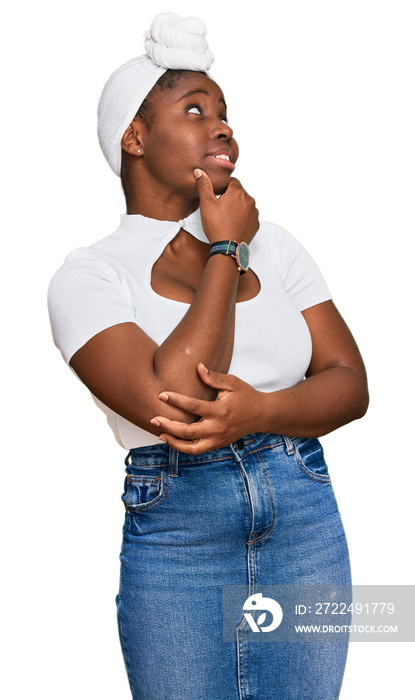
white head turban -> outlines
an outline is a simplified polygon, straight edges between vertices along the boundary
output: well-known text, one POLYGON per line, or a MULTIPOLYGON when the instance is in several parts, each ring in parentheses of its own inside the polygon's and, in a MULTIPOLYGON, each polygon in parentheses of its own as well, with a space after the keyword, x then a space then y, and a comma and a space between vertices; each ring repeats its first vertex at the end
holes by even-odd
POLYGON ((153 20, 150 30, 144 33, 146 54, 130 60, 115 71, 110 77, 104 87, 98 106, 98 138, 103 153, 113 171, 119 176, 121 175, 121 139, 147 95, 167 69, 182 69, 196 71, 209 71, 214 59, 205 38, 206 28, 201 19, 189 17, 183 19, 173 13, 162 13, 153 20))

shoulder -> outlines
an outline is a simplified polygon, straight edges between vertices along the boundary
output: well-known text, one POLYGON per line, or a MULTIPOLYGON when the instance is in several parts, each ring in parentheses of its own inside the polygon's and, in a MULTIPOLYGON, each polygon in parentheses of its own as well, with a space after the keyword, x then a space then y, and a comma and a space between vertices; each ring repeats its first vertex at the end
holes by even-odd
POLYGON ((80 281, 83 276, 96 275, 100 275, 118 277, 118 261, 110 254, 108 245, 104 245, 111 237, 107 237, 88 247, 80 247, 73 250, 67 255, 62 264, 53 275, 50 284, 50 289, 55 288, 67 280, 76 279, 80 281))
POLYGON ((101 298, 102 304, 107 305, 113 303, 115 298, 130 299, 124 279, 124 271, 118 260, 103 249, 100 242, 89 247, 80 247, 72 251, 67 255, 62 264, 53 275, 50 281, 47 294, 47 300, 50 316, 57 319, 81 306, 92 308, 101 298))
POLYGON ((254 240, 257 238, 261 245, 266 244, 273 247, 274 250, 284 252, 287 250, 302 247, 297 238, 284 228, 281 226, 271 222, 260 220, 260 228, 254 240))
POLYGON ((134 310, 129 289, 124 279, 123 272, 114 259, 105 252, 93 247, 78 248, 68 254, 61 267, 54 274, 48 287, 47 303, 54 342, 61 351, 67 363, 74 353, 92 337, 106 328, 120 323, 135 322, 134 310))
POLYGON ((259 230, 252 242, 251 246, 253 253, 265 254, 270 255, 272 260, 277 266, 283 277, 287 274, 288 270, 291 265, 298 257, 309 258, 309 255, 298 239, 283 227, 274 223, 266 221, 261 221, 259 230))
POLYGON ((279 273, 285 290, 301 310, 330 299, 331 295, 317 265, 312 257, 295 236, 282 227, 269 222, 263 221, 258 232, 253 241, 256 247, 253 251, 257 250, 259 255, 267 256, 279 273))

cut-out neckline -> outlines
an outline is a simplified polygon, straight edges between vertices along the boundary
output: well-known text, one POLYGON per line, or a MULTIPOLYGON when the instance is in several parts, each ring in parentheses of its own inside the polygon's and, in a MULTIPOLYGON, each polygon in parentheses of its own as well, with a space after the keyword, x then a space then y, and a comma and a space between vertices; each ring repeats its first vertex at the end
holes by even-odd
MULTIPOLYGON (((204 264, 202 256, 194 256, 196 263, 199 267, 199 270, 195 269, 195 273, 192 278, 191 273, 188 279, 188 284, 184 285, 179 275, 171 277, 171 289, 177 288, 177 294, 172 290, 169 294, 169 290, 159 284, 161 280, 155 280, 155 268, 162 267, 161 277, 164 274, 163 265, 171 265, 174 272, 174 259, 160 263, 168 247, 179 234, 183 232, 191 236, 186 230, 181 229, 171 240, 166 243, 161 252, 156 258, 150 261, 149 278, 149 284, 152 293, 161 299, 177 304, 184 304, 188 306, 192 303, 201 275, 203 274, 204 264), (181 296, 184 298, 176 298, 181 296)), ((252 302, 260 296, 262 291, 262 286, 257 274, 251 268, 240 280, 243 286, 242 291, 238 288, 237 299, 236 301, 237 305, 252 302), (244 292, 249 294, 251 290, 256 292, 252 295, 238 300, 238 296, 244 296, 244 292), (248 283, 250 289, 244 290, 248 283)), ((198 241, 199 244, 207 248, 207 246, 204 242, 198 241)), ((186 270, 189 271, 189 265, 186 270)))

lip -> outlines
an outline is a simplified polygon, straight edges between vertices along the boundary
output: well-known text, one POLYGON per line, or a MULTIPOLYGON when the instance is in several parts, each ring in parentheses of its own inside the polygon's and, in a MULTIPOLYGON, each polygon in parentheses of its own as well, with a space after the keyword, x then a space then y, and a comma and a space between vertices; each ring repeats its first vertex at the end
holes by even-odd
POLYGON ((220 166, 232 171, 235 169, 235 165, 233 162, 234 157, 234 153, 232 149, 228 147, 221 147, 209 153, 206 157, 220 166), (219 156, 226 156, 226 158, 222 158, 219 156))

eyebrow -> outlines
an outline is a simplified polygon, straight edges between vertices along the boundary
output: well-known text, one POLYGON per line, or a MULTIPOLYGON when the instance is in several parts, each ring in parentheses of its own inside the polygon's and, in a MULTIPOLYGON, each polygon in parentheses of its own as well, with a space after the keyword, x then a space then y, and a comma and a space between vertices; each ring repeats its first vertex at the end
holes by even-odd
MULTIPOLYGON (((176 101, 178 102, 194 94, 200 93, 209 96, 209 92, 203 89, 196 89, 187 92, 176 101)), ((219 102, 223 103, 226 109, 227 106, 224 98, 220 96, 219 101, 219 102)))

